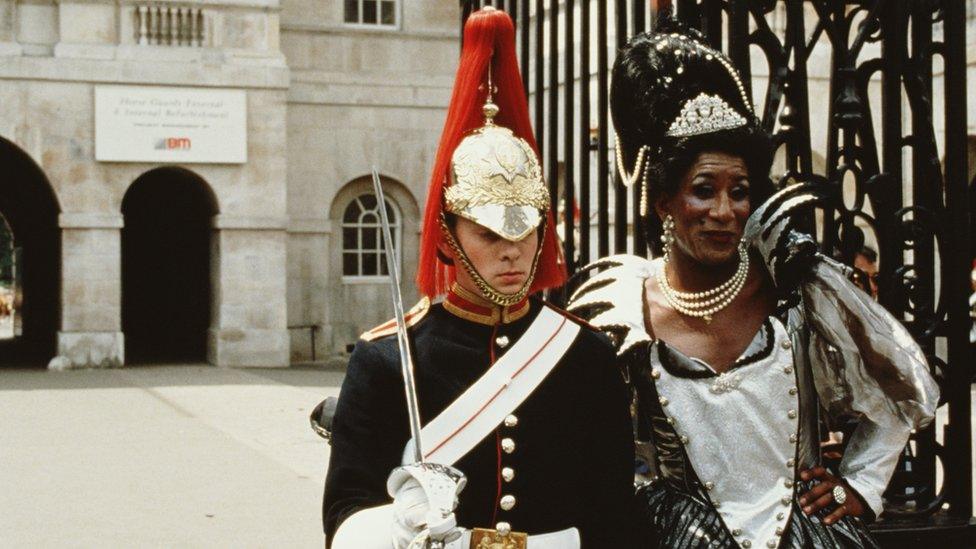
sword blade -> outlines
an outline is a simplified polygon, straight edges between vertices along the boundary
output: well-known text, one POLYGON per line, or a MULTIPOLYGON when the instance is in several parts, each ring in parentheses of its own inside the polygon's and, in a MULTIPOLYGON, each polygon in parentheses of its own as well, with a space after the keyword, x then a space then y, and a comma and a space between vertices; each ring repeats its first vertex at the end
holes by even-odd
POLYGON ((414 378, 414 371, 403 307, 400 285, 399 265, 395 254, 393 240, 387 213, 385 199, 377 169, 374 165, 372 169, 372 179, 380 215, 393 303, 395 317, 397 325, 397 335, 399 352, 411 433, 414 443, 414 461, 419 462, 424 461, 420 437, 421 430, 419 409, 414 378))

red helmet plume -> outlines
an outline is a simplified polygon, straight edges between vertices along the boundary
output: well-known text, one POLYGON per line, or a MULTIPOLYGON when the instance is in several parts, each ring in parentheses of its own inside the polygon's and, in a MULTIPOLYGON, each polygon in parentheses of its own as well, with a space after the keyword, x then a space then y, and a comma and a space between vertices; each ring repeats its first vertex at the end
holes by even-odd
MULTIPOLYGON (((437 251, 443 239, 439 220, 444 208, 444 190, 449 181, 452 155, 465 135, 484 125, 483 107, 487 96, 488 67, 491 62, 492 82, 497 89, 492 100, 500 109, 494 120, 495 124, 509 128, 516 136, 525 139, 538 156, 538 149, 531 126, 526 99, 516 56, 514 23, 505 12, 490 7, 471 14, 465 25, 463 46, 452 94, 429 185, 423 225, 417 283, 421 293, 430 297, 445 293, 455 277, 454 267, 439 261, 437 251)), ((555 221, 549 208, 536 274, 529 293, 562 285, 566 278, 560 247, 554 231, 555 221)))

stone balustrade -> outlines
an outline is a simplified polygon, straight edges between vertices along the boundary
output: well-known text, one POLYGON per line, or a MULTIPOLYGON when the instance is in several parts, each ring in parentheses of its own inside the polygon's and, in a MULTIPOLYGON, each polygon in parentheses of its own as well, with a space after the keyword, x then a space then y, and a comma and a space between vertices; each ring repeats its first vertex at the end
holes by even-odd
POLYGON ((165 5, 139 5, 133 12, 136 19, 134 26, 136 33, 135 40, 138 45, 197 47, 210 45, 210 34, 211 25, 207 11, 197 7, 165 5))

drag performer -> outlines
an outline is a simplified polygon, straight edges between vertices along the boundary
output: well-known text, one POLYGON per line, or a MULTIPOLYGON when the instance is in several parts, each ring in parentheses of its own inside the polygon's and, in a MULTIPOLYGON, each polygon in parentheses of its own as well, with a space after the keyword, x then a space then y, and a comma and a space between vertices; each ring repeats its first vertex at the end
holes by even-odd
POLYGON ((760 126, 740 77, 726 56, 706 45, 701 35, 665 17, 656 32, 636 35, 617 56, 612 75, 611 108, 617 135, 617 167, 626 184, 641 185, 641 218, 650 242, 662 241, 655 260, 617 255, 597 262, 602 269, 575 292, 569 309, 611 334, 637 401, 635 418, 637 451, 651 471, 636 493, 651 538, 642 546, 810 548, 877 547, 863 524, 882 511, 882 494, 912 429, 924 427, 933 416, 939 395, 922 353, 903 326, 845 278, 846 268, 819 254, 812 239, 794 228, 794 213, 814 198, 798 185, 771 195, 769 139, 760 126), (855 415, 861 418, 837 472, 820 467, 818 420, 821 409, 832 416, 855 415))
POLYGON ((331 427, 332 452, 326 482, 323 514, 327 543, 333 547, 423 547, 445 541, 450 548, 515 548, 630 547, 633 488, 633 441, 626 386, 614 364, 614 351, 607 338, 575 317, 544 304, 534 293, 563 284, 565 275, 553 229, 549 195, 542 176, 515 54, 513 22, 504 12, 487 8, 473 14, 465 24, 463 51, 429 189, 417 279, 421 293, 427 296, 407 316, 421 420, 422 463, 411 463, 412 448, 394 324, 388 323, 365 333, 352 354, 331 427))

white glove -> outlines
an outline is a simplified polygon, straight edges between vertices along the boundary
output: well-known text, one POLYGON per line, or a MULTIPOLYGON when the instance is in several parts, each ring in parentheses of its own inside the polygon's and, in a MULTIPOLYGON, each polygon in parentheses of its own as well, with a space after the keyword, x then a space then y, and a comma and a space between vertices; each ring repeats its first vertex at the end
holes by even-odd
POLYGON ((429 463, 416 463, 397 468, 391 474, 387 482, 388 493, 394 498, 392 534, 394 547, 398 549, 427 547, 428 541, 446 543, 454 540, 461 536, 454 513, 458 501, 457 497, 467 482, 462 473, 453 467, 429 463))

